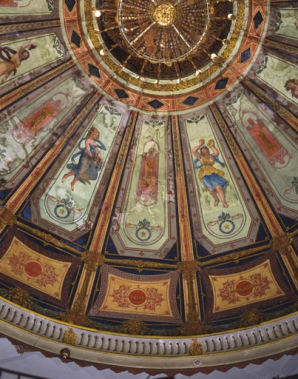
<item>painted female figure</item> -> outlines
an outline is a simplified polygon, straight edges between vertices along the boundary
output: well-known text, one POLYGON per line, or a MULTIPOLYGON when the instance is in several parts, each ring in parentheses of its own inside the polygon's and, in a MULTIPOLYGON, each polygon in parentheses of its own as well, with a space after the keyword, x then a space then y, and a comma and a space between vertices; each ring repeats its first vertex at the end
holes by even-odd
POLYGON ((194 162, 194 167, 199 169, 199 178, 214 199, 215 200, 214 205, 218 206, 220 200, 225 208, 229 206, 225 201, 225 197, 224 190, 228 184, 227 180, 223 178, 224 172, 212 166, 217 162, 224 168, 224 163, 220 162, 218 157, 219 153, 217 149, 215 148, 213 140, 209 140, 208 145, 214 154, 210 154, 208 147, 204 146, 204 140, 200 138, 199 144, 192 149, 193 153, 196 158, 194 162))
POLYGON ((105 151, 106 149, 105 145, 98 139, 100 134, 98 130, 92 126, 88 132, 87 137, 81 140, 80 144, 85 140, 85 147, 79 146, 80 152, 73 155, 72 158, 72 163, 68 164, 67 168, 71 170, 71 171, 65 174, 62 179, 63 184, 67 178, 71 176, 75 176, 71 183, 71 189, 73 192, 75 183, 79 180, 81 183, 86 184, 86 183, 90 184, 90 180, 96 180, 103 161, 100 151, 100 149, 105 151), (75 163, 75 157, 80 156, 78 163, 75 163))

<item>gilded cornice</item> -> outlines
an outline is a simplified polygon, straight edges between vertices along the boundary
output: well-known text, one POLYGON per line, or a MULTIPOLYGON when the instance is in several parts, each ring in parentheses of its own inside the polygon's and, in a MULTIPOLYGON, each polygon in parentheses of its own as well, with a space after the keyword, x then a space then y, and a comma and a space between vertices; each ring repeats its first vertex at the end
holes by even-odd
MULTIPOLYGON (((167 367, 176 370, 207 367, 219 368, 228 364, 234 365, 241 362, 241 366, 263 356, 267 357, 276 354, 282 354, 297 347, 297 312, 290 315, 266 322, 262 322, 255 326, 244 327, 226 332, 199 335, 166 337, 133 335, 129 331, 138 330, 142 331, 139 325, 129 325, 125 334, 102 332, 86 327, 78 327, 71 324, 50 319, 26 310, 7 301, 0 299, 1 305, 1 329, 3 334, 30 346, 38 346, 48 352, 59 355, 62 349, 68 349, 71 359, 78 360, 82 362, 109 365, 110 368, 119 366, 119 360, 122 367, 140 367, 148 369, 161 369, 167 367), (26 320, 21 324, 19 320, 26 320), (245 356, 242 355, 245 348, 245 356)), ((244 321, 250 323, 252 319, 259 319, 259 315, 250 313, 244 321)))

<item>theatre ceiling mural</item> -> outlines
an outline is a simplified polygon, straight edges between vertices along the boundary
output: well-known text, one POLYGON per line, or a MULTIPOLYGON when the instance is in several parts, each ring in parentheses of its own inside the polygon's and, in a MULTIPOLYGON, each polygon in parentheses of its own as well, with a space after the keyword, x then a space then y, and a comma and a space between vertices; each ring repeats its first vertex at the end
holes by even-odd
MULTIPOLYGON (((169 338, 191 338, 190 355, 208 355, 197 339, 201 335, 217 336, 239 328, 250 327, 288 316, 297 312, 298 266, 297 248, 298 194, 297 148, 298 110, 298 9, 296 1, 204 0, 0 0, 0 302, 67 326, 67 333, 60 341, 75 346, 74 327, 112 335, 169 338)), ((135 368, 133 360, 125 366, 135 368)), ((26 346, 33 343, 20 339, 26 346)), ((44 346, 41 350, 55 353, 44 346)), ((245 347, 235 344, 235 350, 245 347)))

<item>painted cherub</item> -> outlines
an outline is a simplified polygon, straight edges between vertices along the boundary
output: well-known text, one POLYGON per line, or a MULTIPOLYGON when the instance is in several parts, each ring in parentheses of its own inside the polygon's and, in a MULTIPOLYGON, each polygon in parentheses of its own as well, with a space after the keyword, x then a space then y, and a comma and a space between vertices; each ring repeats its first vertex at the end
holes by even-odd
POLYGON ((214 206, 218 206, 220 200, 222 203, 223 207, 227 208, 229 206, 225 199, 225 195, 224 190, 228 184, 227 180, 223 178, 224 172, 214 167, 214 163, 219 163, 223 168, 225 164, 221 162, 218 157, 219 153, 215 146, 213 140, 209 140, 207 146, 203 146, 205 142, 203 139, 200 139, 198 144, 191 150, 196 158, 194 162, 194 166, 199 169, 199 178, 214 199, 214 206), (211 155, 208 147, 210 147, 212 151, 211 155))
POLYGON ((20 68, 21 63, 29 58, 30 54, 28 50, 31 50, 37 47, 37 44, 30 42, 25 43, 17 51, 7 46, 3 47, 0 47, 0 59, 2 60, 0 63, 0 77, 4 76, 1 81, 1 85, 6 80, 7 80, 12 73, 16 74, 18 66, 20 68))
POLYGON ((292 95, 292 97, 297 98, 298 98, 298 79, 290 79, 286 81, 285 86, 286 91, 290 91, 292 95))

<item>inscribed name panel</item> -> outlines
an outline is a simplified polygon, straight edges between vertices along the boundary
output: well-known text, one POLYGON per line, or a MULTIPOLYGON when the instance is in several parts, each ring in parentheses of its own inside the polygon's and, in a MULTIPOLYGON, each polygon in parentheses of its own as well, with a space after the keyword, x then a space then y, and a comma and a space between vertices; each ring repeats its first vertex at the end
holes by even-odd
POLYGON ((263 301, 281 296, 285 294, 279 286, 275 279, 270 266, 270 261, 268 260, 263 263, 249 270, 245 271, 240 274, 231 274, 218 276, 210 275, 209 278, 212 286, 214 302, 213 305, 213 313, 220 312, 254 303, 259 301, 263 301))
POLYGON ((296 296, 287 284, 284 277, 281 273, 276 256, 270 251, 254 261, 231 268, 211 269, 202 270, 201 273, 202 282, 206 296, 205 311, 206 320, 210 320, 217 319, 221 317, 228 317, 253 308, 257 308, 259 303, 263 307, 275 305, 294 299, 296 296))
POLYGON ((181 322, 181 318, 176 305, 176 290, 179 274, 176 272, 158 275, 137 275, 125 273, 108 266, 104 264, 101 274, 102 275, 99 295, 89 314, 91 316, 99 316, 117 318, 139 319, 148 321, 181 322))
POLYGON ((65 278, 72 264, 71 262, 65 262, 56 260, 40 254, 15 237, 14 236, 10 244, 10 245, 0 260, 0 273, 17 281, 42 292, 50 296, 60 300, 62 296, 62 291, 65 278))

